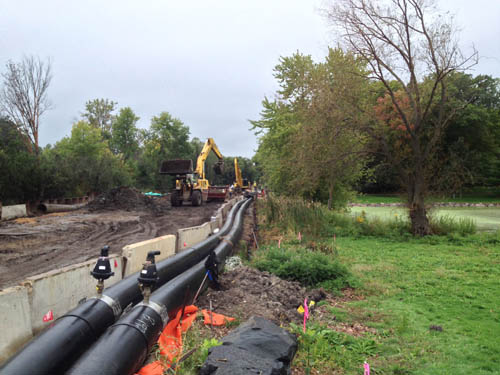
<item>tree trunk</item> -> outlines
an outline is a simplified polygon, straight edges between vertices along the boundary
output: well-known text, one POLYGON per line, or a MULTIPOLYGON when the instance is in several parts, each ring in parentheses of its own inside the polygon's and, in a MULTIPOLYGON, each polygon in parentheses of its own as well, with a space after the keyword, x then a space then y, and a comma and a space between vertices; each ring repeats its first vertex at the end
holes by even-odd
POLYGON ((427 217, 427 214, 425 206, 423 202, 413 203, 410 209, 411 230, 414 236, 423 236, 431 234, 431 230, 429 221, 427 217))
POLYGON ((408 192, 409 214, 411 222, 411 230, 413 235, 418 236, 423 236, 431 234, 431 230, 429 221, 427 217, 427 213, 425 205, 425 195, 423 189, 423 176, 417 172, 415 178, 410 178, 410 186, 408 186, 408 192))

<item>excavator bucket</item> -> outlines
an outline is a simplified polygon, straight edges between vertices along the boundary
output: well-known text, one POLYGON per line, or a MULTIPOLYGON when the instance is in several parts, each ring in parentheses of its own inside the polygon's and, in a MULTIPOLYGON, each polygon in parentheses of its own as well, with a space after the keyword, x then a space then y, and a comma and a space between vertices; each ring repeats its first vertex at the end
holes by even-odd
POLYGON ((214 164, 213 169, 215 173, 219 175, 223 174, 224 168, 224 164, 223 160, 221 160, 214 164))
POLYGON ((163 161, 160 168, 160 174, 175 175, 193 174, 193 165, 192 160, 178 159, 174 159, 176 160, 171 160, 163 161))

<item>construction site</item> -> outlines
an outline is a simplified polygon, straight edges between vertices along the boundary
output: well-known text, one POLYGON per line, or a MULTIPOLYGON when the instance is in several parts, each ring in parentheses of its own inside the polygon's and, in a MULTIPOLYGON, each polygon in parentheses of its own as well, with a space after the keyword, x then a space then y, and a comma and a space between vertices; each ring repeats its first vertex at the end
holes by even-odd
MULTIPOLYGON (((234 164, 236 182, 230 186, 212 186, 205 177, 205 162, 211 151, 220 159, 213 167, 218 175, 224 170, 223 157, 213 140, 208 138, 194 168, 191 160, 169 160, 162 163, 159 173, 175 177, 175 188, 166 194, 144 193, 129 187, 118 187, 91 197, 42 201, 23 205, 3 206, 0 227, 0 306, 2 310, 2 327, 6 333, 0 341, 1 374, 26 373, 48 374, 65 373, 97 373, 92 368, 96 363, 102 374, 133 374, 141 368, 140 374, 162 373, 165 369, 154 361, 150 354, 151 348, 162 331, 182 320, 186 309, 209 309, 212 330, 216 313, 235 316, 240 320, 252 320, 254 315, 267 319, 257 324, 272 324, 266 330, 270 334, 283 322, 299 321, 296 309, 304 295, 318 301, 327 297, 321 289, 308 291, 298 283, 282 280, 268 273, 242 267, 240 257, 235 272, 230 260, 226 273, 221 273, 226 259, 239 251, 250 252, 258 246, 256 222, 255 201, 260 195, 243 176, 235 157, 234 164), (108 360, 109 348, 103 351, 100 345, 118 348, 113 342, 103 338, 103 344, 97 344, 97 338, 108 331, 114 338, 118 331, 111 329, 123 320, 126 327, 136 327, 127 333, 131 351, 126 355, 132 362, 117 358, 120 365, 108 360), (136 342, 138 331, 147 343, 136 342), (162 368, 160 372, 149 372, 152 365, 162 368), (74 340, 76 345, 66 346, 67 339, 74 340), (96 353, 103 353, 105 357, 96 360, 96 353)), ((283 331, 289 359, 279 367, 287 368, 296 350, 296 340, 283 331)), ((242 362, 237 354, 233 364, 242 362)), ((223 329, 217 334, 220 338, 227 330, 223 329)))

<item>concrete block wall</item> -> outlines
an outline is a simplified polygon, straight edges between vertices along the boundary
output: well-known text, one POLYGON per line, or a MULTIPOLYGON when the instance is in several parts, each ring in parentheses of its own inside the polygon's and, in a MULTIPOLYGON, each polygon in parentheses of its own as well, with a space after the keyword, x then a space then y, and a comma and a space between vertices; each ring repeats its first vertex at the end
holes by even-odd
POLYGON ((0 363, 2 363, 15 353, 22 345, 32 337, 32 332, 30 308, 28 293, 27 288, 18 286, 0 291, 0 325, 1 329, 0 340, 0 363))
POLYGON ((202 241, 208 237, 212 232, 212 227, 209 221, 199 226, 192 227, 188 228, 179 229, 177 233, 177 252, 181 252, 186 249, 202 241))
POLYGON ((124 277, 140 270, 144 262, 149 251, 157 250, 160 251, 160 255, 155 257, 156 261, 159 261, 176 254, 176 235, 168 235, 128 245, 123 248, 122 253, 124 264, 124 277))
MULTIPOLYGON (((44 315, 51 309, 55 320, 73 308, 77 306, 78 302, 85 298, 90 298, 96 296, 96 281, 90 274, 96 263, 96 259, 85 262, 73 265, 31 277, 25 279, 24 286, 27 288, 29 297, 32 329, 33 334, 38 334, 48 323, 42 321, 44 315)), ((111 255, 110 259, 112 271, 116 273, 105 282, 105 287, 110 286, 122 279, 122 258, 118 255, 111 255)))
POLYGON ((1 212, 1 220, 8 220, 21 217, 26 217, 27 213, 26 204, 21 204, 19 205, 3 206, 1 212))

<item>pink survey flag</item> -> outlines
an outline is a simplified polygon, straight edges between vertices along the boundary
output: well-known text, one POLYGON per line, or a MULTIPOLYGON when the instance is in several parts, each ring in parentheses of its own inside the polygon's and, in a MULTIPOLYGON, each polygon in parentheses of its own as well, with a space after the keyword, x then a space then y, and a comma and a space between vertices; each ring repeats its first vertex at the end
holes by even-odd
POLYGON ((366 362, 364 362, 364 375, 370 375, 370 367, 368 363, 366 362))
POLYGON ((304 303, 304 315, 303 330, 304 334, 306 331, 306 322, 309 318, 309 311, 307 302, 307 298, 305 298, 304 303))

